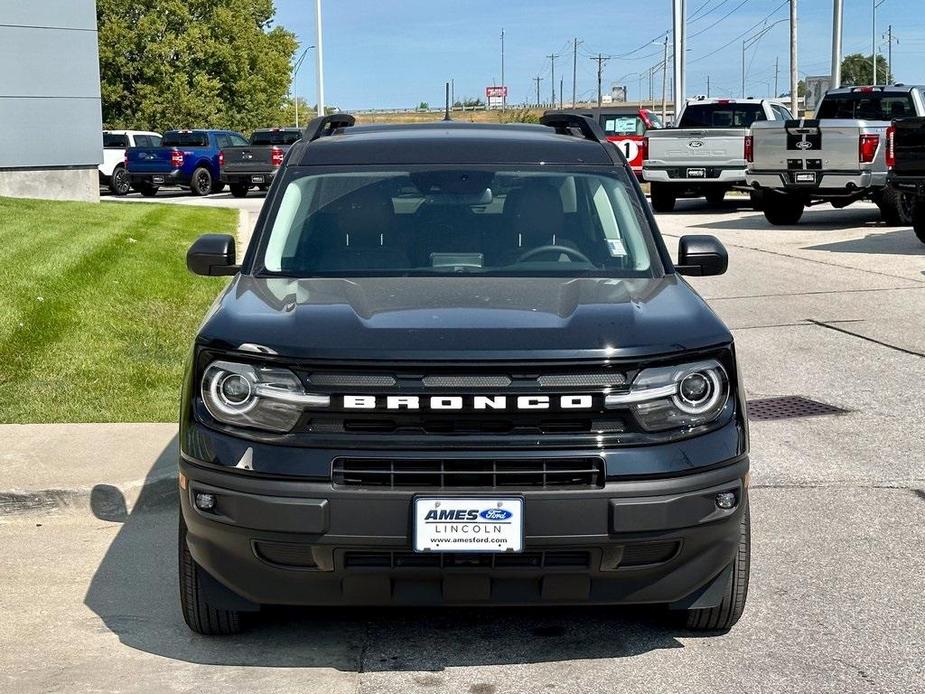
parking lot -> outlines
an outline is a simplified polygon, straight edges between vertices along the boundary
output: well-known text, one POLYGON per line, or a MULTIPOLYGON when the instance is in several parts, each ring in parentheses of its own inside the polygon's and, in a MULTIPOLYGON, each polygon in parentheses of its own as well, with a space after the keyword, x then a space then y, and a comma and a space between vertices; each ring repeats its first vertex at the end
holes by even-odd
MULTIPOLYGON (((29 484, 0 490, 1 609, 0 636, 0 688, 9 691, 176 691, 229 690, 357 692, 472 692, 602 691, 921 692, 925 646, 925 558, 925 390, 925 248, 909 230, 883 227, 873 206, 809 210, 799 228, 768 228, 762 215, 729 202, 723 211, 687 200, 659 221, 670 247, 685 233, 716 234, 731 253, 728 274, 693 282, 734 331, 750 400, 796 395, 840 408, 839 414, 752 422, 753 573, 748 605, 742 621, 725 636, 695 636, 647 609, 589 608, 521 609, 275 609, 240 637, 208 639, 191 634, 182 623, 176 596, 175 426, 171 425, 0 425, 0 448, 10 476, 27 467, 29 484)), ((219 195, 208 202, 258 209, 261 198, 254 195, 243 204, 219 195)), ((166 195, 157 200, 185 203, 191 199, 166 195)))

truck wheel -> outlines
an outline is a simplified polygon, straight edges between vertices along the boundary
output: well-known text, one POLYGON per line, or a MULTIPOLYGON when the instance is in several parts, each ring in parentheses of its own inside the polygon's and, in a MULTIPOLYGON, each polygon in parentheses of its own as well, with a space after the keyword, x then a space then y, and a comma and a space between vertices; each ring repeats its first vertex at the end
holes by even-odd
POLYGON ((915 205, 915 201, 913 197, 889 187, 884 189, 877 202, 883 222, 889 226, 910 226, 913 222, 913 213, 915 205))
POLYGON ((205 196, 212 192, 213 181, 210 171, 204 166, 199 166, 193 173, 190 184, 191 193, 196 196, 205 196))
POLYGON ((668 185, 654 182, 650 184, 650 198, 653 209, 657 212, 670 212, 674 210, 676 199, 676 192, 668 185))
POLYGON ((156 196, 159 189, 159 186, 154 185, 146 181, 145 182, 141 182, 133 186, 143 197, 152 197, 156 196))
POLYGON ((914 200, 913 211, 913 226, 914 232, 919 240, 923 243, 925 243, 925 198, 919 198, 914 200))
POLYGON ((726 631, 736 624, 744 610, 748 591, 750 559, 750 516, 748 502, 746 497, 745 506, 739 528, 739 542, 737 552, 732 565, 732 574, 727 591, 720 604, 711 608, 686 610, 686 626, 690 629, 700 631, 726 631))
POLYGON ((709 190, 705 195, 707 202, 712 206, 721 206, 725 198, 726 191, 723 187, 718 189, 709 190))
POLYGON ((179 554, 179 583, 181 607, 184 619, 190 629, 197 633, 207 635, 229 635, 241 632, 241 615, 239 611, 223 609, 211 606, 201 588, 201 569, 192 558, 186 542, 187 530, 181 512, 179 522, 178 544, 179 554))
POLYGON ((110 190, 114 195, 121 196, 127 195, 131 188, 129 176, 124 166, 118 166, 114 169, 110 179, 109 186, 110 190))
POLYGON ((774 225, 793 225, 798 223, 804 211, 805 205, 799 197, 791 194, 765 193, 763 201, 763 211, 767 221, 774 225))
POLYGON ((764 204, 764 196, 763 191, 757 190, 752 190, 749 194, 750 201, 751 207, 756 211, 762 211, 764 204))
POLYGON ((229 186, 232 195, 237 198, 243 198, 247 196, 250 186, 246 184, 236 183, 231 183, 229 186))

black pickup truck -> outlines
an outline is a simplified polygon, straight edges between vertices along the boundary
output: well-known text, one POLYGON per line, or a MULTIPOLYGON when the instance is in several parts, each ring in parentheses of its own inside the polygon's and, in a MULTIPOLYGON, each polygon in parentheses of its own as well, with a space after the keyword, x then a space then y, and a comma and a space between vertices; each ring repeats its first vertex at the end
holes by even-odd
POLYGON ((245 197, 253 186, 266 191, 282 164, 286 153, 291 145, 300 139, 302 131, 294 128, 268 128, 255 130, 251 136, 249 144, 223 148, 220 158, 221 182, 228 184, 232 195, 236 197, 245 197))
POLYGON ((888 179, 890 185, 896 190, 914 198, 913 227, 917 238, 925 244, 925 117, 895 120, 887 132, 887 161, 890 171, 888 179))
POLYGON ((596 121, 577 114, 548 114, 536 125, 452 123, 357 127, 349 114, 316 118, 291 148, 266 200, 247 251, 239 262, 232 236, 211 233, 195 241, 186 263, 195 274, 233 276, 200 328, 187 361, 180 412, 179 595, 185 620, 197 633, 222 634, 239 630, 243 614, 267 605, 499 605, 653 604, 674 608, 690 629, 724 631, 737 622, 745 606, 749 574, 748 430, 742 382, 731 333, 682 276, 723 274, 729 258, 714 236, 684 235, 673 263, 633 171, 596 121))

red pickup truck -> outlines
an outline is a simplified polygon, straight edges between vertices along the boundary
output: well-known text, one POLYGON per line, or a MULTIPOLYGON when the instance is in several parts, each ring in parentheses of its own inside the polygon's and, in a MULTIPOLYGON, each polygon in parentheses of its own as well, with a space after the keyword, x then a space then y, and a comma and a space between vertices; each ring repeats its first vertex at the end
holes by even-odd
POLYGON ((645 157, 645 133, 651 129, 660 129, 664 126, 655 111, 635 106, 618 105, 614 106, 595 107, 584 109, 566 109, 562 111, 549 111, 549 113, 573 113, 589 117, 597 121, 605 132, 607 139, 616 145, 626 157, 638 179, 642 181, 642 167, 645 157))

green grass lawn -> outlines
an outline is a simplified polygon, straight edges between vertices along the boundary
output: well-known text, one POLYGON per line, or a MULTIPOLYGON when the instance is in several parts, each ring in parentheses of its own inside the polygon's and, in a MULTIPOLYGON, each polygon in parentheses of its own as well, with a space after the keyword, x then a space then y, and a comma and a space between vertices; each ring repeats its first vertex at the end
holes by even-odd
POLYGON ((234 232, 238 218, 235 210, 149 204, 51 202, 0 198, 0 423, 176 421, 183 364, 197 326, 227 279, 195 277, 185 269, 185 252, 193 240, 204 232, 234 232))

